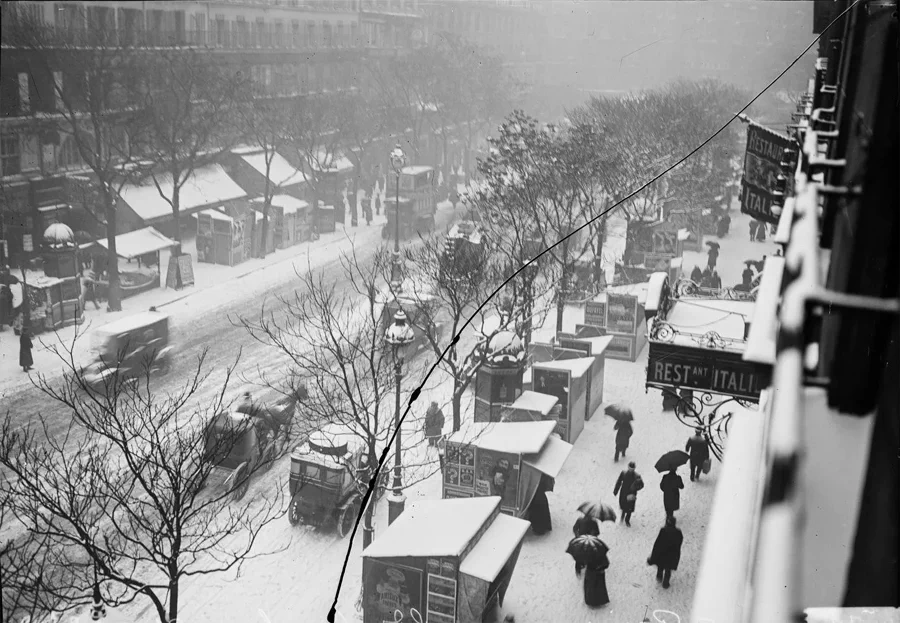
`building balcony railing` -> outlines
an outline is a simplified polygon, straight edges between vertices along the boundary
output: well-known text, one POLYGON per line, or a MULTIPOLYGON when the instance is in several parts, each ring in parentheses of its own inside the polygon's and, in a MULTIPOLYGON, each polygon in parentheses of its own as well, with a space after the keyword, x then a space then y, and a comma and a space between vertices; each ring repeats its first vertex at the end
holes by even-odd
POLYGON ((200 47, 229 50, 308 50, 400 47, 383 44, 379 46, 367 40, 363 35, 339 34, 324 35, 320 32, 312 36, 306 33, 199 30, 89 29, 61 28, 46 25, 28 36, 12 33, 4 34, 2 45, 10 47, 28 47, 39 45, 43 47, 84 48, 108 47, 159 48, 200 47))

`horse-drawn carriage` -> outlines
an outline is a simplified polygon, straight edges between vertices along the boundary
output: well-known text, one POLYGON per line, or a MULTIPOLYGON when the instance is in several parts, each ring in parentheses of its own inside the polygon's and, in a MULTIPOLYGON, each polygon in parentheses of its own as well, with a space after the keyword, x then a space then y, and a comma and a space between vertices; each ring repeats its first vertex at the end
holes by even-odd
POLYGON ((266 407, 254 401, 246 392, 243 399, 235 408, 219 412, 207 426, 204 459, 213 465, 210 475, 217 474, 226 476, 220 485, 228 488, 235 501, 242 499, 248 490, 251 476, 259 471, 268 471, 273 463, 282 453, 289 440, 298 396, 287 396, 266 407))
MULTIPOLYGON (((289 484, 291 497, 287 518, 293 526, 302 523, 320 527, 333 525, 342 538, 352 530, 374 468, 370 463, 364 446, 358 438, 336 425, 330 425, 311 434, 310 438, 292 452, 289 484)), ((382 471, 379 478, 379 489, 371 501, 377 500, 387 483, 388 471, 382 471)))

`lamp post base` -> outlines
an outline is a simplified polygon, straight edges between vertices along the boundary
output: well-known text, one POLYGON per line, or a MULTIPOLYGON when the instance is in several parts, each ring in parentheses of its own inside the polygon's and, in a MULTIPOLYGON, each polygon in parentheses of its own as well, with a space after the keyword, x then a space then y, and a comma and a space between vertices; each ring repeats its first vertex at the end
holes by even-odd
POLYGON ((373 541, 374 537, 374 527, 363 526, 363 547, 364 549, 370 545, 373 541))
POLYGON ((406 498, 403 494, 391 493, 387 495, 388 505, 388 522, 390 526, 404 511, 406 498))

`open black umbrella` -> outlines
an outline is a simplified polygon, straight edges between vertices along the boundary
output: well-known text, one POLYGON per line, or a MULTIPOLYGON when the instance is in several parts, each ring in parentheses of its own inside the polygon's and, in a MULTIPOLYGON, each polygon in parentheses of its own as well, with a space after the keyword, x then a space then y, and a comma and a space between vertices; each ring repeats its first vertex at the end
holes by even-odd
POLYGON ((634 419, 631 409, 625 405, 617 404, 606 406, 603 413, 619 421, 633 421, 634 419))
POLYGON ((606 555, 609 550, 608 546, 598 537, 591 535, 582 535, 571 540, 567 548, 566 552, 574 558, 577 563, 589 566, 602 566, 606 561, 606 555))
POLYGON ((661 473, 669 471, 687 463, 690 458, 688 454, 680 450, 675 450, 666 453, 659 458, 655 465, 656 470, 661 473))
POLYGON ((613 508, 610 506, 601 502, 590 502, 586 501, 579 505, 578 510, 588 516, 601 521, 610 521, 615 522, 617 518, 616 514, 613 508))
POLYGON ((720 244, 717 242, 711 241, 707 241, 706 244, 708 246, 718 249, 720 248, 720 244))

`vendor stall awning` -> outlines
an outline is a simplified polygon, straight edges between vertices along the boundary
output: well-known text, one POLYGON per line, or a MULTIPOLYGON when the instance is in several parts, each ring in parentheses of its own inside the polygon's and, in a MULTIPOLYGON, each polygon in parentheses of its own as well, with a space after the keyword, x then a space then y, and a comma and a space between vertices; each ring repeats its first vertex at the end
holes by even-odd
POLYGON ((339 173, 349 171, 354 168, 352 162, 347 158, 338 153, 327 153, 323 151, 319 151, 314 157, 309 157, 309 163, 313 170, 323 172, 339 173))
POLYGON ((582 377, 590 368, 594 362, 593 357, 583 357, 581 358, 536 363, 535 366, 541 369, 563 370, 570 371, 573 377, 582 377))
POLYGON ((538 412, 546 416, 560 400, 557 397, 528 390, 522 393, 519 398, 509 407, 513 409, 520 409, 538 412))
POLYGON ((777 317, 784 267, 784 257, 766 257, 762 278, 755 303, 746 348, 743 356, 743 360, 759 363, 774 365, 776 354, 777 317))
MULTIPOLYGON (((119 257, 129 260, 140 256, 176 246, 176 242, 168 238, 152 227, 147 227, 142 229, 116 236, 116 252, 119 257)), ((105 238, 95 242, 108 250, 108 242, 105 238)))
MULTIPOLYGON (((272 197, 271 205, 279 207, 283 209, 284 214, 292 214, 309 208, 309 204, 305 201, 289 195, 276 195, 272 197)), ((263 198, 254 200, 254 203, 263 203, 263 198)))
POLYGON ((529 456, 524 458, 524 462, 534 468, 552 478, 556 478, 563 466, 574 446, 554 436, 550 436, 539 454, 529 456))
MULTIPOLYGON (((284 157, 277 153, 271 155, 271 160, 269 164, 269 178, 272 183, 280 187, 283 187, 307 182, 307 179, 303 172, 290 164, 284 157)), ((258 153, 244 154, 240 155, 241 159, 259 173, 264 176, 266 175, 266 157, 265 153, 260 152, 258 153)))
MULTIPOLYGON (((181 215, 186 215, 208 206, 240 198, 246 197, 246 193, 235 181, 231 179, 220 165, 213 165, 197 169, 181 188, 179 198, 181 215)), ((120 198, 146 223, 162 220, 172 217, 172 207, 160 194, 152 180, 145 180, 141 185, 126 184, 119 193, 120 198)), ((159 179, 164 196, 171 198, 172 190, 171 178, 159 179)))
POLYGON ((536 421, 534 422, 512 422, 492 423, 481 425, 476 424, 465 431, 459 431, 448 437, 447 441, 457 443, 470 443, 482 449, 519 454, 534 454, 539 452, 556 427, 556 421, 536 421))
POLYGON ((363 557, 428 557, 458 556, 465 548, 500 504, 500 496, 420 501, 412 504, 371 544, 362 553, 363 557))
POLYGON ((490 583, 494 581, 512 554, 522 541, 529 527, 528 521, 503 514, 499 514, 494 520, 471 551, 466 556, 460 564, 459 572, 490 583))

